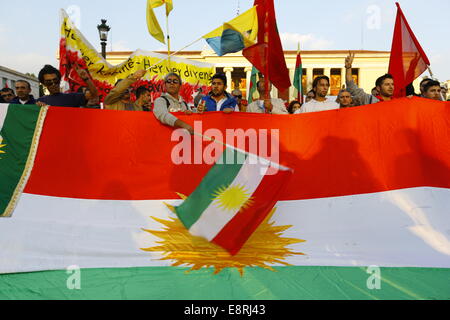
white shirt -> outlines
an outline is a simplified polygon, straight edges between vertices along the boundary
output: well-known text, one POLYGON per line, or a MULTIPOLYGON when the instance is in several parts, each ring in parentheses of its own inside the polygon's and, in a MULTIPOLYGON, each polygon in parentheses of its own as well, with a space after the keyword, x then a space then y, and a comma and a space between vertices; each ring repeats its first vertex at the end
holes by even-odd
MULTIPOLYGON (((276 98, 271 98, 271 102, 273 107, 272 112, 272 114, 287 114, 288 112, 284 104, 283 100, 276 98)), ((254 113, 265 113, 264 100, 257 100, 249 104, 247 108, 247 112, 254 113)))
POLYGON ((320 102, 314 99, 313 99, 307 103, 303 104, 301 108, 295 112, 295 114, 304 113, 316 112, 332 110, 339 109, 339 105, 335 100, 327 98, 325 101, 320 102))
POLYGON ((217 102, 216 100, 216 111, 220 111, 222 106, 224 102, 226 102, 228 98, 225 96, 224 98, 217 102))

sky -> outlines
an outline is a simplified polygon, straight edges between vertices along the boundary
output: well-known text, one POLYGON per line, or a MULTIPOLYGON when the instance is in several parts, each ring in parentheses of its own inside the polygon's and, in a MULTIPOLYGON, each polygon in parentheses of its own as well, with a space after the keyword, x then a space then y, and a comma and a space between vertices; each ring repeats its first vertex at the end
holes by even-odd
MULTIPOLYGON (((100 43, 97 27, 101 19, 107 19, 111 29, 107 51, 133 51, 137 49, 152 51, 165 50, 164 45, 151 37, 148 33, 146 25, 146 0, 112 1, 96 0, 49 0, 39 1, 23 0, 19 2, 3 0, 0 10, 0 65, 23 72, 37 73, 44 64, 58 65, 56 58, 59 37, 60 9, 65 9, 78 26, 86 38, 100 51, 100 43)), ((296 50, 299 40, 304 50, 371 50, 390 51, 396 12, 395 0, 347 0, 343 1, 329 0, 316 1, 294 0, 275 0, 278 27, 285 50, 296 50)), ((450 18, 450 0, 400 0, 401 7, 411 27, 430 60, 433 73, 441 81, 450 80, 450 65, 447 60, 450 55, 450 18)), ((174 0, 174 9, 170 16, 170 29, 173 52, 180 49, 251 7, 254 0, 174 0)), ((164 9, 156 8, 156 13, 165 31, 164 9)), ((206 45, 205 41, 200 41, 187 50, 202 50, 206 45)))

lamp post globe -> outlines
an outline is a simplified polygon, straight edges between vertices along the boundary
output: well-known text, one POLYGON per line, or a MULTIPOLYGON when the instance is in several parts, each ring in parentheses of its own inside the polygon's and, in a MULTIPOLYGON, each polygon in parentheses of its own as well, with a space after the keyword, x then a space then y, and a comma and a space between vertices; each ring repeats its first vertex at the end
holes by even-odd
POLYGON ((101 19, 101 24, 97 26, 98 32, 99 30, 99 35, 101 42, 102 50, 102 54, 103 58, 106 58, 106 46, 108 38, 108 34, 111 29, 106 23, 108 21, 105 19, 101 19))

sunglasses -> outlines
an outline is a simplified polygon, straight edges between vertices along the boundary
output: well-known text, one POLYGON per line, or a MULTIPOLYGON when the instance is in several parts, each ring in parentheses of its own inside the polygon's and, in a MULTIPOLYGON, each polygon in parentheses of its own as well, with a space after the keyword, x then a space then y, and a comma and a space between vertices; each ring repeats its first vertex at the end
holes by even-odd
POLYGON ((49 86, 54 84, 55 85, 60 83, 60 80, 58 79, 53 79, 49 80, 44 80, 43 83, 44 85, 49 86))
POLYGON ((234 95, 235 98, 242 99, 242 95, 234 95))
POLYGON ((7 97, 14 96, 13 94, 9 93, 5 94, 0 95, 3 97, 7 97))
POLYGON ((174 80, 170 79, 168 81, 167 79, 165 83, 170 84, 179 84, 180 82, 179 80, 173 79, 174 80))

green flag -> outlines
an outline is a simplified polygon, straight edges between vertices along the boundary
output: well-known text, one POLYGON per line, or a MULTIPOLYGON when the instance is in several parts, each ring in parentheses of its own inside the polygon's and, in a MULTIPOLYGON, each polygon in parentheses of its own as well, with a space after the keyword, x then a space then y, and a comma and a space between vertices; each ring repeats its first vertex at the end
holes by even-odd
POLYGON ((252 69, 252 70, 250 82, 250 87, 248 97, 248 102, 249 104, 253 102, 253 96, 257 88, 257 77, 259 73, 258 68, 257 70, 254 66, 252 69))

